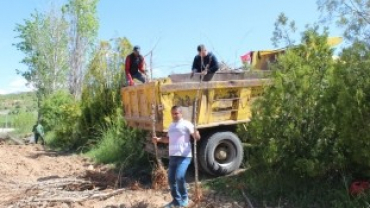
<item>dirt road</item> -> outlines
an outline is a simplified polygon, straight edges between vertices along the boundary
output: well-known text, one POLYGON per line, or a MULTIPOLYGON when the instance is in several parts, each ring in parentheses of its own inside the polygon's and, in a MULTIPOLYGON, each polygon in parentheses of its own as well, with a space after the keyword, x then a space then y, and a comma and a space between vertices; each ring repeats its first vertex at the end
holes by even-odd
MULTIPOLYGON (((126 208, 130 207, 143 208, 150 208, 161 207, 167 202, 171 200, 168 190, 158 191, 143 187, 137 183, 131 182, 122 185, 122 177, 118 183, 118 175, 111 170, 108 166, 101 166, 93 164, 90 160, 79 155, 73 154, 63 154, 51 151, 45 151, 40 145, 8 145, 4 144, 0 146, 0 207, 7 207, 11 208, 20 207, 71 207, 76 208, 83 207, 126 208)), ((209 192, 202 203, 199 207, 245 207, 243 203, 230 202, 225 198, 216 194, 209 192)))

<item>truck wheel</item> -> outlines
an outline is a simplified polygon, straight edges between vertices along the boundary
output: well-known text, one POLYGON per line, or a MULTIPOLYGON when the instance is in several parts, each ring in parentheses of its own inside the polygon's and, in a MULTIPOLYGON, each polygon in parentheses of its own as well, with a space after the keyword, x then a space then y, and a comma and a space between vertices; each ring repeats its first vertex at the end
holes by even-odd
POLYGON ((207 139, 203 140, 200 147, 199 156, 199 162, 203 170, 208 173, 212 175, 219 176, 223 176, 231 173, 239 168, 242 162, 243 156, 243 148, 240 140, 234 133, 226 131, 228 132, 218 132, 213 134, 207 139))

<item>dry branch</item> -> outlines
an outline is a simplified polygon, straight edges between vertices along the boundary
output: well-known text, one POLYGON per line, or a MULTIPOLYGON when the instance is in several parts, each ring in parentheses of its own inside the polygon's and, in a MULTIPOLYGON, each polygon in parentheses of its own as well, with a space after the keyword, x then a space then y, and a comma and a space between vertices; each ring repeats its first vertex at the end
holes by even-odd
POLYGON ((242 194, 249 208, 254 208, 254 207, 251 202, 250 200, 243 189, 241 189, 242 194))
POLYGON ((118 195, 123 193, 126 189, 119 189, 109 193, 95 194, 93 194, 78 198, 67 197, 63 197, 45 198, 36 198, 31 200, 27 200, 21 201, 26 203, 33 202, 60 202, 69 203, 82 202, 88 200, 97 199, 101 200, 105 200, 113 196, 118 195))

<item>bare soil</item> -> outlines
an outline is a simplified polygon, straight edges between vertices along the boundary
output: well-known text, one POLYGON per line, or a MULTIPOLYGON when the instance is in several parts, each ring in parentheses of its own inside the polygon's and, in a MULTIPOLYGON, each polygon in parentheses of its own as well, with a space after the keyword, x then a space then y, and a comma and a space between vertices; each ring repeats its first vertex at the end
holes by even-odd
MULTIPOLYGON (((87 158, 80 155, 56 152, 52 151, 45 151, 43 147, 39 145, 11 145, 4 143, 0 145, 0 207, 7 207, 11 208, 22 207, 30 208, 37 207, 57 207, 66 208, 70 207, 77 208, 83 207, 126 208, 130 207, 143 208, 151 208, 162 207, 171 200, 169 190, 151 190, 150 186, 146 186, 124 177, 119 176, 111 167, 104 165, 97 165, 87 158)), ((203 202, 193 207, 246 207, 243 202, 234 202, 209 190, 205 195, 203 202)), ((190 190, 190 198, 192 195, 192 190, 190 190)))

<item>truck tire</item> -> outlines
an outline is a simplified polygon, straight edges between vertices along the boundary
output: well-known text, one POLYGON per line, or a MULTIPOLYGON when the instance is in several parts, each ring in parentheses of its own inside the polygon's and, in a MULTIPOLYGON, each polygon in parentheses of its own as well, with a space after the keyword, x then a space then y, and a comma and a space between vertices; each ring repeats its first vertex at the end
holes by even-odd
POLYGON ((239 168, 242 162, 243 156, 243 148, 240 140, 234 133, 227 131, 223 132, 218 132, 211 135, 208 139, 204 139, 200 145, 199 154, 199 162, 202 169, 203 170, 208 173, 215 176, 223 176, 231 173, 239 168))

